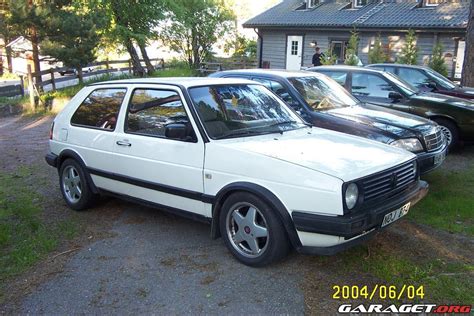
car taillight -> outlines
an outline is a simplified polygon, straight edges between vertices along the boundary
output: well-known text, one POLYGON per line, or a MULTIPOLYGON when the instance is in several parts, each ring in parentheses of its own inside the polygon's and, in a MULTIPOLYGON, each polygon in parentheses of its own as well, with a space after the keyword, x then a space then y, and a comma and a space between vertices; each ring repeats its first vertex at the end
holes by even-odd
POLYGON ((54 120, 51 125, 50 131, 49 134, 49 139, 52 140, 53 138, 54 123, 54 120))

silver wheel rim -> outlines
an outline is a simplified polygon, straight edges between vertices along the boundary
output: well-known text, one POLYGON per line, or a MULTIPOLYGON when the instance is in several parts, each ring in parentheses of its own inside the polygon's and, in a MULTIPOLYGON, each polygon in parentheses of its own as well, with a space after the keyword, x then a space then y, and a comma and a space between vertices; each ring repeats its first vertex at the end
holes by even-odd
POLYGON ((231 207, 231 211, 227 213, 226 222, 226 229, 229 240, 236 251, 243 256, 250 258, 254 258, 258 257, 264 253, 268 245, 269 237, 268 227, 265 219, 262 213, 252 204, 245 202, 239 202, 231 207))
POLYGON ((78 171, 72 166, 68 166, 63 170, 62 177, 62 185, 63 191, 67 200, 71 203, 77 203, 81 199, 82 193, 82 186, 80 177, 78 171))
POLYGON ((444 134, 447 141, 448 145, 450 145, 452 141, 452 132, 449 130, 450 129, 444 126, 440 126, 441 129, 444 134))

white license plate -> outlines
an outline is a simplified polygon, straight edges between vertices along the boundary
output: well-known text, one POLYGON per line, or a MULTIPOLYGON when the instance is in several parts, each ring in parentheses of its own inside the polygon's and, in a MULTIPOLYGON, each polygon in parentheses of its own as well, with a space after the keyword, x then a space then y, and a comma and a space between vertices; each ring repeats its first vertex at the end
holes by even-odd
POLYGON ((434 161, 434 165, 436 165, 440 164, 444 161, 446 156, 446 152, 441 152, 443 153, 440 153, 436 155, 435 154, 434 161))
POLYGON ((400 208, 385 215, 384 219, 381 226, 382 227, 386 226, 394 222, 408 213, 411 203, 411 201, 400 208))

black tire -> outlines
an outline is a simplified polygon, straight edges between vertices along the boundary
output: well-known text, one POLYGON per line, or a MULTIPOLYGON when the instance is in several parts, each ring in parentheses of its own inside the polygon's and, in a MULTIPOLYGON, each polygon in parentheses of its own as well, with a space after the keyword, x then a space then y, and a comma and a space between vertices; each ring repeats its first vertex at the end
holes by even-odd
MULTIPOLYGON (((435 118, 434 121, 438 123, 443 129, 448 129, 451 135, 451 141, 449 145, 449 149, 452 149, 458 146, 459 142, 459 131, 455 123, 447 119, 441 118, 435 118)), ((446 131, 445 134, 446 136, 446 131)))
MULTIPOLYGON (((283 258, 287 255, 290 248, 289 241, 284 226, 274 210, 266 203, 256 196, 252 194, 244 192, 239 192, 233 194, 227 198, 222 207, 219 220, 220 231, 226 245, 231 252, 238 260, 246 265, 256 267, 261 267, 275 262, 283 258), (249 214, 250 206, 257 210, 252 214, 256 214, 253 218, 252 222, 257 225, 253 228, 258 229, 266 228, 267 237, 253 237, 258 232, 249 228, 249 226, 239 227, 233 218, 234 209, 240 210, 238 215, 249 214), (256 241, 257 249, 262 246, 259 252, 252 254, 243 249, 251 250, 250 243, 243 239, 239 244, 234 238, 241 235, 256 241), (231 236, 235 233, 234 237, 231 236)), ((248 215, 245 215, 246 220, 248 215)))
POLYGON ((96 199, 96 197, 90 189, 90 187, 84 172, 80 164, 73 159, 68 158, 62 163, 59 172, 60 189, 63 197, 68 206, 72 209, 78 211, 84 210, 92 206, 96 199), (80 193, 72 192, 71 187, 79 188, 80 193), (76 176, 66 179, 66 173, 69 177, 71 173, 76 176), (72 181, 73 177, 76 180, 78 176, 78 180, 72 181), (67 182, 74 183, 68 185, 67 182))

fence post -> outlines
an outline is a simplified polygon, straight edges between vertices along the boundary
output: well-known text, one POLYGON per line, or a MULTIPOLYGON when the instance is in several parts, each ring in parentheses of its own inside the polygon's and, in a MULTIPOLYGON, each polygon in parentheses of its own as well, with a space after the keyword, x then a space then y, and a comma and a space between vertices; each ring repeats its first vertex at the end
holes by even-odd
POLYGON ((21 94, 23 97, 25 93, 24 92, 25 85, 24 84, 24 76, 22 75, 18 76, 20 77, 20 84, 21 90, 21 94))
POLYGON ((56 91, 56 85, 55 81, 54 72, 53 68, 51 68, 49 69, 50 73, 51 80, 52 90, 53 92, 56 91))
POLYGON ((110 68, 109 60, 107 57, 105 61, 106 65, 105 63, 106 67, 106 73, 108 73, 110 68))
POLYGON ((31 67, 30 63, 29 65, 28 63, 27 68, 28 83, 29 97, 30 102, 29 105, 30 105, 29 108, 30 111, 34 111, 36 106, 35 96, 33 79, 31 67))
POLYGON ((128 61, 129 74, 131 75, 132 73, 132 62, 130 58, 128 61))

